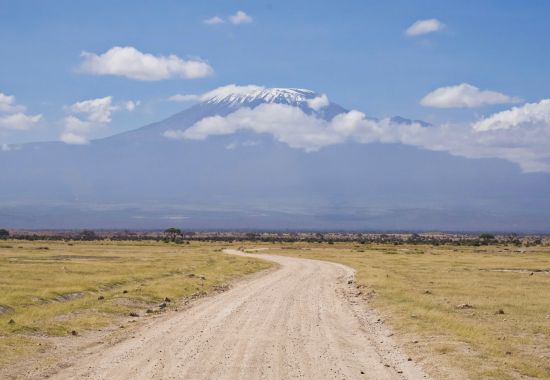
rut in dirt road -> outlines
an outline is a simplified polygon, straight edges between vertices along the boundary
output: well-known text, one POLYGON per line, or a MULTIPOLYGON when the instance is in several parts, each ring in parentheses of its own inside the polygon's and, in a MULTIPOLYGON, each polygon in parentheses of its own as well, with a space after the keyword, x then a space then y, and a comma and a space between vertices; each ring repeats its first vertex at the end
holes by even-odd
MULTIPOLYGON (((373 338, 361 325, 347 300, 342 295, 354 273, 350 268, 332 263, 264 254, 258 255, 246 255, 272 261, 279 265, 278 269, 239 284, 228 291, 202 300, 188 310, 172 313, 165 318, 151 322, 137 330, 134 337, 87 356, 74 365, 56 374, 55 378, 124 379, 287 379, 294 378, 317 379, 422 379, 427 377, 419 368, 405 361, 401 367, 387 365, 387 352, 381 353, 373 343, 373 338)), ((234 250, 225 250, 226 254, 244 254, 234 250)), ((401 355, 396 351, 391 355, 401 355)))

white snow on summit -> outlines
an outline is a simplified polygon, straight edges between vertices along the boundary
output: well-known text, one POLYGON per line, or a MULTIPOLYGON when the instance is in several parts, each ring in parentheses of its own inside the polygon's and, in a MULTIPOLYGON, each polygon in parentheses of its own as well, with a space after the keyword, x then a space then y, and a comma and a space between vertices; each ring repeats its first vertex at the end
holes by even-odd
POLYGON ((224 103, 236 106, 248 103, 258 102, 269 103, 283 103, 296 105, 308 102, 317 97, 316 93, 310 90, 294 88, 266 88, 261 86, 251 85, 246 86, 228 85, 216 89, 206 93, 201 96, 201 100, 209 104, 224 103))

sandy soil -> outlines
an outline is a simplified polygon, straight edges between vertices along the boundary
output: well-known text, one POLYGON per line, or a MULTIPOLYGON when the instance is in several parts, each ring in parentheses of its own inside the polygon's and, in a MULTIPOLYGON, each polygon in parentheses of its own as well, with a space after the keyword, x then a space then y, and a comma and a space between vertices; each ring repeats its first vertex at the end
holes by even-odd
MULTIPOLYGON (((111 346, 85 352, 69 366, 51 377, 59 379, 78 378, 101 379, 286 379, 295 378, 318 379, 423 379, 428 377, 417 364, 402 353, 386 328, 354 301, 353 269, 333 263, 263 254, 245 254, 251 256, 273 261, 279 265, 278 269, 239 283, 226 292, 199 300, 189 309, 170 313, 162 318, 153 320, 138 328, 131 337, 111 346)), ((226 249, 226 253, 241 255, 245 253, 226 249)))

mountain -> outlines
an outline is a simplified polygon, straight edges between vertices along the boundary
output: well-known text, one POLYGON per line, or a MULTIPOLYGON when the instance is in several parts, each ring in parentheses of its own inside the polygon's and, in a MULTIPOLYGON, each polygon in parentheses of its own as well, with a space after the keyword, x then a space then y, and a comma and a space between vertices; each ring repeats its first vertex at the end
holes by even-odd
POLYGON ((304 89, 284 88, 252 89, 245 92, 241 89, 237 92, 230 92, 223 88, 219 90, 215 90, 205 95, 203 101, 186 110, 158 123, 151 124, 144 127, 97 141, 122 142, 139 142, 145 140, 166 140, 162 135, 169 130, 184 130, 204 118, 217 115, 224 116, 243 108, 254 108, 262 104, 281 104, 296 107, 310 115, 327 120, 347 110, 339 105, 331 103, 317 111, 308 106, 308 102, 320 96, 312 91, 304 89))
MULTIPOLYGON (((252 109, 267 104, 280 104, 296 107, 309 116, 328 121, 347 110, 310 90, 279 88, 234 88, 228 87, 205 94, 199 103, 165 120, 83 145, 69 145, 59 142, 31 143, 0 154, 0 226, 16 228, 162 228, 173 226, 190 229, 271 229, 402 230, 518 231, 547 232, 550 228, 550 175, 545 173, 522 173, 516 165, 500 159, 468 159, 400 144, 362 143, 347 142, 328 146, 312 153, 293 148, 267 134, 242 129, 230 134, 213 135, 203 139, 169 139, 166 135, 183 133, 204 118, 230 115, 240 110, 252 109)), ((428 129, 430 124, 395 117, 398 123, 419 123, 428 129)))

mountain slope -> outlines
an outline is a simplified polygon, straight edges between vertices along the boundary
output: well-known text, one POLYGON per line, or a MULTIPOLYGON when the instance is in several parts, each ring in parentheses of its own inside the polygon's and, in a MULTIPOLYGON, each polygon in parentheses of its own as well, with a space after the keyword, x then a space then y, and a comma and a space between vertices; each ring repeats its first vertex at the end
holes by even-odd
POLYGON ((0 226, 46 228, 160 228, 175 225, 185 228, 346 229, 413 229, 550 231, 550 175, 541 173, 522 174, 515 164, 495 159, 472 160, 398 144, 360 144, 351 142, 329 146, 311 153, 292 148, 268 135, 245 130, 226 135, 211 136, 204 140, 184 139, 180 141, 166 138, 165 133, 172 130, 184 131, 206 117, 223 116, 244 108, 253 108, 263 104, 285 104, 300 108, 303 112, 327 121, 346 110, 337 104, 329 103, 318 109, 312 101, 322 96, 304 89, 272 89, 254 88, 239 92, 226 89, 206 95, 201 102, 165 120, 131 131, 95 141, 85 146, 75 146, 58 143, 33 143, 0 155, 2 186, 0 190, 0 226))

